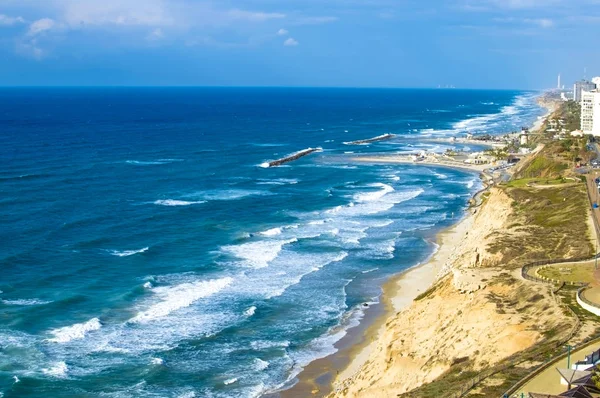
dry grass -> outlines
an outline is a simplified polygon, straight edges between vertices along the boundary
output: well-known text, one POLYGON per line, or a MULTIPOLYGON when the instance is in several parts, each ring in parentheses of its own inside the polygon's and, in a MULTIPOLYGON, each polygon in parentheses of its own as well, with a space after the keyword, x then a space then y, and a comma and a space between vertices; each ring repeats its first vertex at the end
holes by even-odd
POLYGON ((595 270, 595 263, 593 262, 579 263, 575 263, 555 264, 538 270, 539 275, 548 278, 565 282, 577 282, 594 283, 595 281, 593 274, 595 270))
POLYGON ((512 205, 514 212, 510 221, 508 231, 498 232, 493 244, 488 247, 489 252, 502 254, 503 262, 507 268, 519 267, 529 262, 547 259, 589 257, 593 256, 593 248, 589 241, 589 233, 587 221, 589 207, 584 184, 565 184, 541 188, 523 186, 519 187, 504 187, 505 192, 513 201, 512 205))

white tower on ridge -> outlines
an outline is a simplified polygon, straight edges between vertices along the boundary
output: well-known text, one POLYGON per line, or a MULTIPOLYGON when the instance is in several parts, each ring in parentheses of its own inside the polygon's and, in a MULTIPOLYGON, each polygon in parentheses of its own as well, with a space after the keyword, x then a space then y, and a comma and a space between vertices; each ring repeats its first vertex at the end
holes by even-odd
POLYGON ((557 88, 560 89, 561 89, 561 75, 559 72, 558 77, 558 81, 557 88))

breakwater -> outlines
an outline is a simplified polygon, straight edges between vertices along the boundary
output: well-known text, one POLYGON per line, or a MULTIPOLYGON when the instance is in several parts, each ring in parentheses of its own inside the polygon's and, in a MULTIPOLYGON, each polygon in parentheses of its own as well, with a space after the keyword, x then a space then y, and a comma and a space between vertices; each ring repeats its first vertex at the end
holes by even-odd
POLYGON ((261 163, 260 166, 265 168, 279 166, 286 163, 296 160, 300 158, 308 155, 315 152, 321 152, 323 148, 307 148, 284 157, 273 161, 261 163))
POLYGON ((362 140, 352 141, 348 142, 344 142, 345 145, 357 145, 366 144, 379 141, 387 140, 392 138, 396 136, 393 134, 388 134, 390 133, 371 138, 362 140))

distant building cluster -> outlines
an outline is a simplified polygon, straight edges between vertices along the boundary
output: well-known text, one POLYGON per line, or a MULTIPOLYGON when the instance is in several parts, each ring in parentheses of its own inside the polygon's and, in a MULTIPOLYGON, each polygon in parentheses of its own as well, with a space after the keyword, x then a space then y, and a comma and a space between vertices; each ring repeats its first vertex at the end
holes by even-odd
MULTIPOLYGON (((591 80, 592 81, 584 80, 577 81, 574 85, 573 92, 573 100, 581 105, 581 113, 580 126, 582 134, 590 134, 596 136, 600 136, 600 77, 596 77, 591 80)), ((561 96, 565 100, 566 98, 563 92, 561 96)))
MULTIPOLYGON (((573 95, 573 100, 576 102, 580 102, 582 98, 582 94, 584 91, 588 91, 588 92, 596 89, 596 85, 593 81, 582 80, 578 81, 574 84, 573 95)), ((600 78, 594 78, 596 79, 600 79, 600 78)))

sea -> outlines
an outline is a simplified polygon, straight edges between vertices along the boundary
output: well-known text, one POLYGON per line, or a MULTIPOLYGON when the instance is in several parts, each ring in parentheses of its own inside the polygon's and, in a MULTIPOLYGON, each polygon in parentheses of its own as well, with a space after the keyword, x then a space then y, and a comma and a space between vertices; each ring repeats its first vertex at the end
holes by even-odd
POLYGON ((378 302, 382 284, 392 275, 424 262, 436 249, 435 234, 461 219, 471 195, 482 186, 476 173, 429 166, 359 163, 353 158, 362 154, 481 149, 476 146, 435 141, 468 132, 500 134, 531 125, 544 111, 535 103, 539 92, 520 91, 296 88, 0 88, 0 397, 257 397, 289 388, 307 363, 335 353, 335 343, 362 320, 364 308, 378 302), (264 163, 310 147, 323 150, 279 167, 265 167, 264 163), (388 133, 396 134, 394 139, 363 145, 344 144, 388 133))

